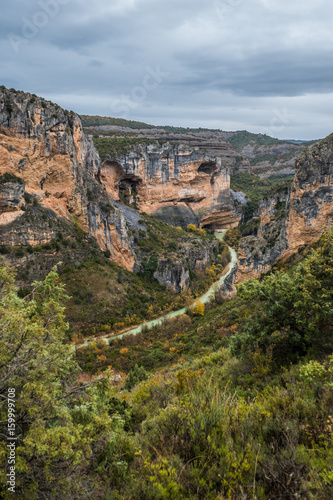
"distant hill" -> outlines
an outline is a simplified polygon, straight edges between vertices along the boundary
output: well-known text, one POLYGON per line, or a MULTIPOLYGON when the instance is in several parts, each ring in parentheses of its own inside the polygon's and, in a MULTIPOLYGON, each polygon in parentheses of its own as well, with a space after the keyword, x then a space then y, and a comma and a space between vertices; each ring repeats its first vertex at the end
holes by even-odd
POLYGON ((241 165, 240 169, 235 169, 232 173, 239 174, 245 169, 241 168, 247 163, 249 166, 246 170, 264 178, 274 175, 284 175, 289 176, 294 174, 295 161, 299 153, 317 141, 281 140, 262 134, 257 134, 246 131, 223 131, 219 129, 195 128, 190 128, 167 126, 157 126, 135 121, 118 118, 82 115, 81 119, 86 132, 98 137, 105 137, 130 138, 157 141, 167 141, 175 143, 189 142, 193 147, 200 147, 206 149, 214 143, 214 150, 218 153, 219 145, 225 149, 225 143, 229 144, 234 153, 239 159, 237 165, 241 165))

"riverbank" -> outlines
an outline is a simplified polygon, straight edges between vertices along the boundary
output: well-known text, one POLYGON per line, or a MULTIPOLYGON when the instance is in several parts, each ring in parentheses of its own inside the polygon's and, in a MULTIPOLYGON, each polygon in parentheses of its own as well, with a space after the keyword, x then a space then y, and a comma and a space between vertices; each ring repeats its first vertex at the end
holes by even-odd
MULTIPOLYGON (((86 340, 84 343, 76 347, 77 348, 87 347, 90 342, 97 340, 104 340, 107 344, 116 339, 120 339, 127 335, 136 335, 145 330, 149 330, 157 326, 161 325, 164 321, 175 318, 186 313, 186 309, 185 307, 175 311, 171 312, 153 320, 147 321, 135 327, 111 336, 104 336, 86 340)), ((199 301, 205 304, 209 303, 215 296, 216 291, 222 287, 226 279, 234 269, 237 264, 237 254, 235 250, 229 246, 228 247, 231 256, 231 260, 227 267, 227 271, 210 287, 208 291, 196 299, 190 307, 194 306, 199 301)), ((214 233, 215 236, 218 240, 223 241, 226 230, 221 230, 214 233)))

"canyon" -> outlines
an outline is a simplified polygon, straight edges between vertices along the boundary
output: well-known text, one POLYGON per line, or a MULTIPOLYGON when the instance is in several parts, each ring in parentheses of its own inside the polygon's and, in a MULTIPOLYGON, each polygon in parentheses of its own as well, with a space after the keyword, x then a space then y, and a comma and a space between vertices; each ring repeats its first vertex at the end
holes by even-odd
MULTIPOLYGON (((78 228, 83 231, 88 242, 92 242, 116 264, 134 272, 140 272, 144 263, 151 257, 144 249, 143 239, 147 237, 147 225, 144 220, 145 215, 152 215, 161 221, 185 229, 189 224, 213 231, 237 227, 243 220, 242 206, 248 202, 244 194, 230 189, 230 176, 235 173, 248 172, 255 147, 263 157, 268 151, 286 155, 298 155, 295 164, 295 175, 290 190, 285 189, 261 201, 256 215, 259 222, 257 232, 241 239, 238 251, 238 271, 234 278, 236 284, 269 271, 276 262, 288 258, 302 247, 316 241, 333 220, 333 191, 332 187, 333 157, 333 140, 331 136, 306 148, 290 144, 275 144, 276 141, 262 136, 257 141, 261 146, 248 146, 242 133, 235 134, 221 133, 219 137, 204 132, 183 134, 157 131, 152 137, 129 139, 123 148, 113 148, 117 140, 111 137, 97 138, 85 133, 79 116, 37 96, 0 87, 0 244, 4 247, 37 247, 51 243, 61 231, 68 235, 78 228), (232 139, 238 147, 233 150, 232 139)), ((202 271, 213 262, 216 243, 198 239, 197 245, 192 246, 184 239, 172 255, 159 255, 154 275, 159 281, 175 291, 184 290, 189 286, 191 271, 202 271)))
MULTIPOLYGON (((237 224, 241 216, 236 212, 230 192, 230 166, 225 155, 225 166, 222 158, 186 145, 139 145, 124 155, 120 154, 102 161, 91 138, 85 135, 79 116, 35 95, 0 87, 0 246, 7 247, 37 248, 49 244, 62 232, 66 238, 78 228, 83 231, 88 241, 93 241, 116 264, 135 272, 141 271, 143 261, 150 256, 139 246, 147 231, 141 213, 153 214, 168 222, 178 213, 180 226, 185 228, 190 222, 214 229, 221 226, 231 227, 237 224)), ((189 287, 190 271, 203 270, 211 264, 217 243, 203 240, 194 248, 184 240, 172 260, 160 255, 155 275, 160 282, 177 291, 189 287)), ((26 267, 28 256, 16 260, 16 266, 26 267)), ((37 270, 34 278, 43 277, 37 270)), ((46 259, 51 264, 55 259, 46 259)))

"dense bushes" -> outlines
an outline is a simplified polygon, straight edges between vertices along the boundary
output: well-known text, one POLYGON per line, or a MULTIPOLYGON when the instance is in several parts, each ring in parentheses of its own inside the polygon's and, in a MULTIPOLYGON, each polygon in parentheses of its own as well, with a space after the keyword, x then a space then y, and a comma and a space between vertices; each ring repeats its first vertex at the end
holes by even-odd
MULTIPOLYGON (((208 311, 204 318, 195 318, 177 338, 184 346, 191 338, 192 348, 201 336, 202 347, 205 334, 208 340, 206 356, 192 359, 184 349, 178 364, 154 375, 134 388, 129 401, 134 414, 140 415, 141 424, 137 436, 140 449, 125 482, 113 494, 113 498, 202 499, 231 498, 238 499, 286 499, 303 498, 324 500, 333 496, 333 478, 331 470, 333 455, 333 356, 328 356, 333 350, 332 333, 333 317, 333 237, 331 233, 324 236, 317 248, 295 268, 267 276, 260 281, 252 280, 241 286, 236 300, 208 311), (212 343, 211 330, 220 331, 227 343, 231 333, 231 347, 239 359, 234 358, 225 347, 210 354, 209 347, 212 343)), ((160 344, 168 338, 172 338, 172 323, 157 339, 160 344)), ((153 335, 149 335, 149 350, 154 344, 153 335)), ((140 344, 146 343, 143 335, 140 344)))
MULTIPOLYGON (((33 284, 33 292, 21 299, 14 285, 13 272, 0 261, 0 394, 0 420, 9 424, 7 395, 14 393, 15 412, 13 411, 15 426, 15 496, 23 500, 75 498, 105 498, 102 493, 105 475, 114 485, 134 457, 134 452, 130 437, 124 433, 124 418, 110 413, 113 388, 105 381, 86 384, 78 381, 80 370, 72 355, 72 348, 63 342, 68 328, 60 301, 64 297, 64 286, 57 283, 58 276, 55 271, 50 272, 43 282, 33 284)), ((7 499, 14 497, 8 489, 8 430, 0 435, 0 498, 7 499)))
POLYGON ((188 499, 211 499, 222 498, 257 499, 331 498, 333 493, 333 479, 330 465, 333 457, 332 446, 332 425, 333 393, 329 385, 333 379, 331 371, 325 382, 313 371, 314 379, 305 380, 306 365, 295 366, 272 380, 266 378, 267 386, 262 389, 253 381, 251 397, 243 396, 234 374, 241 374, 244 367, 229 356, 225 349, 213 355, 206 357, 190 366, 176 367, 170 372, 155 375, 137 387, 131 399, 131 410, 143 419, 138 436, 139 451, 125 482, 121 483, 111 498, 188 499))
POLYGON ((245 357, 254 352, 257 346, 265 352, 269 348, 273 349, 275 362, 279 364, 296 360, 307 353, 315 355, 322 355, 332 352, 333 348, 333 236, 331 231, 322 237, 321 246, 290 272, 282 272, 268 276, 261 281, 251 280, 240 286, 239 291, 241 299, 248 303, 253 312, 239 333, 234 336, 232 347, 235 354, 245 357))
MULTIPOLYGON (((297 266, 265 276, 259 281, 252 280, 240 286, 237 298, 219 306, 207 305, 204 315, 183 315, 152 330, 113 341, 110 345, 103 341, 91 342, 87 348, 77 350, 77 360, 88 372, 101 373, 97 384, 86 374, 82 374, 64 341, 67 325, 59 301, 65 290, 53 272, 29 297, 26 290, 16 294, 11 273, 1 265, 0 344, 2 394, 7 391, 9 369, 15 374, 9 384, 17 389, 18 417, 22 429, 18 451, 20 467, 17 478, 20 498, 33 499, 83 498, 208 500, 293 499, 325 500, 333 497, 333 285, 333 233, 323 235, 313 251, 297 266), (114 387, 114 369, 122 371, 120 386, 114 387), (85 375, 88 385, 79 381, 85 375)), ((96 291, 114 274, 125 293, 147 308, 154 293, 154 284, 134 277, 112 264, 97 265, 96 291)), ((90 291, 78 280, 84 276, 72 271, 67 276, 77 294, 75 299, 83 301, 87 310, 97 297, 85 295, 90 291)), ((0 456, 5 459, 7 442, 4 436, 0 441, 0 456)), ((92 285, 92 263, 82 267, 92 285)), ((6 484, 6 471, 3 466, 0 470, 0 482, 6 484)), ((2 401, 0 412, 5 422, 6 407, 2 401)), ((213 280, 214 266, 207 270, 207 277, 213 280)), ((191 297, 184 295, 181 299, 185 304, 191 297)))

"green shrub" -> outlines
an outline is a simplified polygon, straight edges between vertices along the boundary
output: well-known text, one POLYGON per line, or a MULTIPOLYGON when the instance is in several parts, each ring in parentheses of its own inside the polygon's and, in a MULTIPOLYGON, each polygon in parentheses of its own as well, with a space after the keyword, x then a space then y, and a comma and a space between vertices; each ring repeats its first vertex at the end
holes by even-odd
POLYGON ((3 245, 0 245, 0 254, 3 255, 8 254, 10 251, 8 247, 3 245))
POLYGON ((24 180, 21 178, 13 174, 7 172, 1 175, 0 176, 0 185, 2 185, 6 183, 15 183, 24 184, 24 180))
POLYGON ((148 375, 143 367, 136 364, 133 369, 129 371, 128 376, 125 383, 125 388, 129 390, 133 388, 137 383, 148 379, 148 375))

